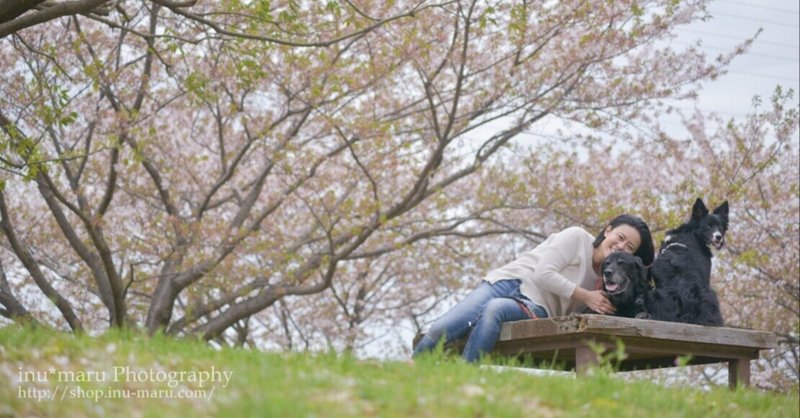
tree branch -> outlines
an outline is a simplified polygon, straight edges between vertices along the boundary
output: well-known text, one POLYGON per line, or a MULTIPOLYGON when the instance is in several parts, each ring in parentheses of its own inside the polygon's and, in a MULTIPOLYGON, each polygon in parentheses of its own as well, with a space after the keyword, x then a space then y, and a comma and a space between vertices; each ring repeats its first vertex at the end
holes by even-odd
POLYGON ((370 32, 381 26, 394 21, 410 17, 427 9, 441 7, 454 2, 452 1, 446 1, 442 3, 421 6, 425 2, 421 2, 410 11, 377 21, 362 29, 324 41, 310 42, 303 42, 252 34, 244 32, 239 32, 234 29, 226 29, 219 24, 197 14, 192 13, 184 9, 184 7, 169 7, 172 2, 168 2, 161 0, 153 0, 168 8, 176 14, 180 15, 209 27, 219 34, 242 39, 258 40, 281 45, 297 47, 326 47, 351 38, 357 37, 370 32))
POLYGON ((9 285, 2 262, 0 262, 0 302, 5 308, 0 314, 16 322, 26 324, 30 324, 34 326, 41 326, 41 324, 18 300, 14 295, 9 285))
MULTIPOLYGON (((0 16, 0 39, 8 35, 19 31, 60 17, 78 14, 88 13, 109 0, 81 0, 57 2, 53 4, 49 4, 43 10, 23 15, 27 11, 33 10, 36 5, 45 2, 41 1, 26 1, 22 0, 18 3, 26 3, 23 10, 18 8, 5 16, 0 16)), ((12 4, 18 1, 11 1, 12 4)))
POLYGON ((69 301, 53 288, 31 256, 27 246, 19 239, 10 219, 5 199, 4 191, 0 188, 0 215, 3 217, 0 220, 0 226, 16 255, 31 275, 34 281, 47 298, 56 306, 70 327, 74 332, 83 332, 83 327, 81 321, 75 313, 69 301))

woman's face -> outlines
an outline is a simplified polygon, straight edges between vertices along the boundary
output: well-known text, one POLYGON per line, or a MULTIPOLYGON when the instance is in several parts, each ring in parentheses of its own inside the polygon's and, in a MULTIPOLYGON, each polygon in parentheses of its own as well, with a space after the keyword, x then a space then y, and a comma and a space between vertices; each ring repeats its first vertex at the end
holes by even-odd
POLYGON ((632 226, 625 224, 621 224, 612 229, 609 225, 604 232, 605 239, 601 242, 600 247, 604 258, 608 256, 611 252, 618 251, 623 251, 632 254, 638 249, 641 243, 641 237, 638 231, 632 226))

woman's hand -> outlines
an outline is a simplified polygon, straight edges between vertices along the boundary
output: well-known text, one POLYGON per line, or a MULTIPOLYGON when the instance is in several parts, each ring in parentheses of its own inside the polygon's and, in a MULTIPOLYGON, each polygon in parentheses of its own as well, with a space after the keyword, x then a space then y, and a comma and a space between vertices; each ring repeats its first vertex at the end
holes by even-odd
POLYGON ((608 299, 606 294, 601 290, 590 291, 578 286, 571 297, 583 303, 590 309, 598 313, 611 315, 615 313, 616 309, 615 308, 608 299))

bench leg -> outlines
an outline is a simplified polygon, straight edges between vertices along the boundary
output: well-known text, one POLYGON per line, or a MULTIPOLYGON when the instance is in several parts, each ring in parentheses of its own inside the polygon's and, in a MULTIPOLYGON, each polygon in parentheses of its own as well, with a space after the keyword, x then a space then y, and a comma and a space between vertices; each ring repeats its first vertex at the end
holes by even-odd
POLYGON ((729 361, 728 366, 729 384, 729 388, 733 390, 740 384, 746 387, 750 385, 750 360, 742 358, 729 361))
POLYGON ((589 369, 593 367, 598 365, 598 356, 593 350, 588 347, 577 347, 575 350, 575 364, 576 374, 579 376, 586 375, 589 369))

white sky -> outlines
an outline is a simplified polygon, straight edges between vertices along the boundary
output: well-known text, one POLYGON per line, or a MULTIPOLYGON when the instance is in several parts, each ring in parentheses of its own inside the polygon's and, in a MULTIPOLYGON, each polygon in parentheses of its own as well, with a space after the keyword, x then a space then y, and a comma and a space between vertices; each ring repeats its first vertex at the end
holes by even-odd
POLYGON ((676 48, 684 47, 694 40, 700 39, 704 50, 712 57, 730 51, 744 40, 756 34, 760 28, 764 29, 746 53, 734 59, 727 74, 705 86, 698 96, 700 110, 716 112, 724 118, 742 118, 752 110, 751 102, 754 95, 760 95, 766 104, 777 84, 795 90, 794 102, 799 104, 800 80, 800 3, 796 0, 773 0, 767 1, 745 0, 716 0, 709 5, 708 9, 713 18, 706 22, 699 22, 679 28, 677 32, 679 36, 675 43, 676 48))

